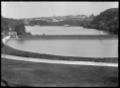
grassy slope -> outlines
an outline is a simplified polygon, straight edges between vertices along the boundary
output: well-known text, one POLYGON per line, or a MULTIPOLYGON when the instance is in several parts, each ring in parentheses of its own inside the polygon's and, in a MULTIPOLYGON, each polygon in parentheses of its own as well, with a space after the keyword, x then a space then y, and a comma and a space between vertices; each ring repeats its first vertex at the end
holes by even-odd
POLYGON ((55 60, 53 59, 57 60, 61 60, 76 61, 86 61, 101 62, 114 63, 118 63, 118 58, 117 57, 113 58, 112 57, 110 58, 99 58, 85 57, 79 57, 65 56, 52 55, 48 54, 44 54, 29 52, 25 51, 17 50, 5 45, 3 49, 2 47, 2 52, 3 54, 7 54, 19 56, 29 57, 38 58, 46 59, 50 59, 55 60))
POLYGON ((116 67, 105 67, 89 66, 85 66, 69 65, 51 64, 40 63, 36 63, 20 61, 9 60, 2 58, 2 77, 5 81, 6 79, 10 85, 15 84, 34 86, 92 86, 90 87, 97 86, 118 86, 118 68, 116 67))
MULTIPOLYGON (((114 63, 118 63, 118 59, 117 57, 113 58, 112 57, 110 58, 100 58, 84 57, 79 57, 65 56, 53 55, 47 54, 37 53, 25 51, 18 50, 8 46, 4 45, 3 49, 2 47, 2 52, 3 54, 7 54, 19 56, 29 57, 38 58, 48 59, 63 60, 78 61, 88 61, 101 62, 114 63)), ((107 39, 118 39, 118 36, 116 35, 102 35, 104 36, 96 35, 86 35, 88 36, 84 35, 63 35, 65 36, 57 35, 49 35, 45 36, 47 35, 43 36, 36 35, 34 36, 23 36, 25 37, 21 38, 21 41, 25 39, 25 40, 28 39, 102 39, 100 40, 107 39)))

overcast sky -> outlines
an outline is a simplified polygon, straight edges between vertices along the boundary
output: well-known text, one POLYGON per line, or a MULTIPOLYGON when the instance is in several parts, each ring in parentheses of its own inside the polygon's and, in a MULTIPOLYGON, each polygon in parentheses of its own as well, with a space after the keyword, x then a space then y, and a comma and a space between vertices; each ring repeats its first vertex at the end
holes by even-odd
POLYGON ((57 16, 74 15, 90 15, 92 14, 97 15, 101 12, 107 9, 112 8, 118 8, 118 2, 1 2, 2 6, 2 16, 10 18, 22 18, 39 17, 44 17, 42 16, 46 17, 55 15, 57 16))

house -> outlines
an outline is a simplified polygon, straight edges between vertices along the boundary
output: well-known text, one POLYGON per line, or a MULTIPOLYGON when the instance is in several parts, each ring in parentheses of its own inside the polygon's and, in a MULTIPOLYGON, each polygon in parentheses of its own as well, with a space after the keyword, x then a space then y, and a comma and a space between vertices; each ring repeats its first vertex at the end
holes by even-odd
POLYGON ((14 38, 18 38, 17 33, 18 32, 12 31, 11 31, 8 33, 10 37, 14 38))

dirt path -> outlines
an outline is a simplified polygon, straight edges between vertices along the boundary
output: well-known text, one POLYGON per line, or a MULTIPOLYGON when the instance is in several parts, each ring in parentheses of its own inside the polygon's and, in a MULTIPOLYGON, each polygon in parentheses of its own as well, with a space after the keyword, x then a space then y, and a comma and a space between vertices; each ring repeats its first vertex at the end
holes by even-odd
POLYGON ((26 57, 24 57, 9 55, 3 54, 0 56, 7 59, 18 60, 27 61, 41 63, 46 63, 59 64, 65 64, 78 65, 87 65, 100 66, 105 66, 118 67, 118 64, 116 63, 107 63, 97 62, 83 61, 70 61, 58 60, 54 60, 44 59, 36 58, 32 58, 28 57, 30 58, 26 57))

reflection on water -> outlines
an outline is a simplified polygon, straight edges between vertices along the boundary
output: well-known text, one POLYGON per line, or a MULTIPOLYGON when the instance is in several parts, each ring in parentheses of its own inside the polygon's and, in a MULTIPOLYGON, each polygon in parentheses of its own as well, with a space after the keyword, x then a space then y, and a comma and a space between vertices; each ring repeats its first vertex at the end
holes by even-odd
POLYGON ((26 40, 22 42, 23 41, 16 40, 18 41, 14 40, 11 40, 7 42, 8 45, 17 49, 28 51, 35 52, 50 54, 60 55, 69 56, 75 56, 92 57, 118 57, 118 40, 74 40, 70 39, 72 40, 26 40))

